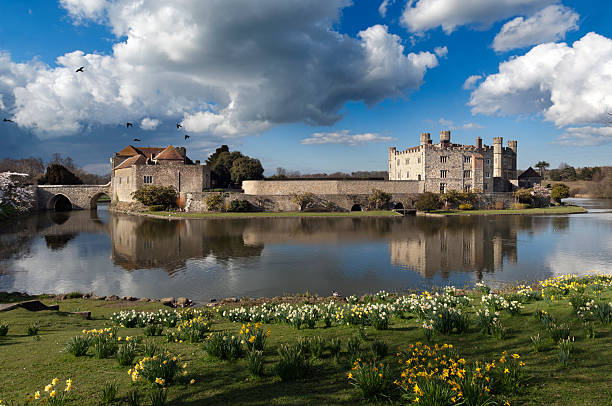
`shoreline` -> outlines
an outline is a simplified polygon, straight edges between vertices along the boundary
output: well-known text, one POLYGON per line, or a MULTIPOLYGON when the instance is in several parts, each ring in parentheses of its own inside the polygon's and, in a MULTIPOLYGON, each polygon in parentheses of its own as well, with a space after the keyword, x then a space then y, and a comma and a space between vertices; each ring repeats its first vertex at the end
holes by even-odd
POLYGON ((437 217, 462 216, 482 216, 505 215, 525 215, 529 216, 540 215, 561 214, 565 215, 572 214, 583 214, 588 213, 588 210, 580 206, 566 205, 568 206, 558 206, 543 208, 512 209, 492 210, 481 210, 459 211, 443 211, 443 210, 425 213, 425 215, 437 217))

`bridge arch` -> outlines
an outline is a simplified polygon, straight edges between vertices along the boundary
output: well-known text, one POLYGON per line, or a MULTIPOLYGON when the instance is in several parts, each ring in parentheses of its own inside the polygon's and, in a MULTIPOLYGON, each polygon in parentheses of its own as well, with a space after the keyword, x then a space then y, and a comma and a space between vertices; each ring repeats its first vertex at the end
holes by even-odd
POLYGON ((69 198, 63 194, 59 193, 49 199, 46 205, 47 210, 60 211, 69 211, 73 209, 73 205, 69 198))
POLYGON ((404 209, 404 207, 403 203, 399 202, 398 202, 393 205, 393 209, 398 210, 404 209))
POLYGON ((350 211, 362 211, 362 208, 360 204, 353 204, 350 211))
POLYGON ((95 194, 91 197, 89 207, 93 210, 97 208, 97 203, 100 197, 105 195, 110 197, 106 191, 102 191, 95 194))

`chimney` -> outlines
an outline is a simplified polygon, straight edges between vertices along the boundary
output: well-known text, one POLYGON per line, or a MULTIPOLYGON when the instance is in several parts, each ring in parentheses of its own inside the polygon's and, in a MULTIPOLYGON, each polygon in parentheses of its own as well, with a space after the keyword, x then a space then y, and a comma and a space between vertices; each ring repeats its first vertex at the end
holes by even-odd
POLYGON ((480 151, 482 148, 482 139, 481 137, 477 137, 476 142, 476 146, 480 151))

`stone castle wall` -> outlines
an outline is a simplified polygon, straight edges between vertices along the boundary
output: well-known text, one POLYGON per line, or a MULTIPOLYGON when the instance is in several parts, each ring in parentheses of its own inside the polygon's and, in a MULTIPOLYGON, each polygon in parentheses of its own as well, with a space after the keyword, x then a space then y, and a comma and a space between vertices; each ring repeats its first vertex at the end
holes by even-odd
POLYGON ((378 189, 391 194, 414 194, 423 192, 423 181, 388 181, 366 180, 290 180, 260 181, 250 180, 243 182, 242 187, 246 195, 287 195, 305 193, 309 192, 318 195, 370 195, 373 189, 378 189))

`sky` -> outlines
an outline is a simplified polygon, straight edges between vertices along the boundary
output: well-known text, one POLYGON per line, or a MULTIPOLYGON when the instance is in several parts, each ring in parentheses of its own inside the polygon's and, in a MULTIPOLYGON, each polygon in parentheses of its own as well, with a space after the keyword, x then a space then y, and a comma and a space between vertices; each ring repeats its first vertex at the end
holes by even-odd
POLYGON ((441 130, 450 130, 453 143, 473 144, 477 136, 490 145, 494 136, 518 140, 518 166, 523 169, 545 159, 554 168, 563 162, 575 166, 612 165, 612 4, 602 0, 219 0, 31 0, 27 2, 0 0, 3 18, 0 28, 0 117, 13 121, 0 121, 0 158, 41 157, 46 160, 55 152, 72 157, 77 164, 94 173, 109 173, 109 156, 127 146, 186 146, 190 158, 203 160, 222 143, 261 160, 268 176, 279 167, 308 173, 386 170, 389 146, 402 150, 418 144, 420 132, 430 132, 435 143, 441 130))

